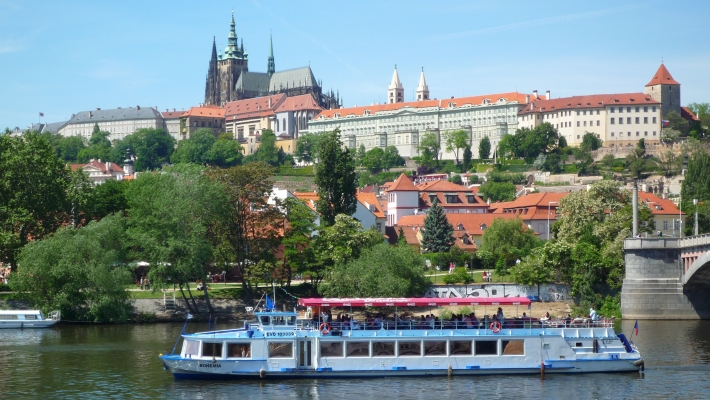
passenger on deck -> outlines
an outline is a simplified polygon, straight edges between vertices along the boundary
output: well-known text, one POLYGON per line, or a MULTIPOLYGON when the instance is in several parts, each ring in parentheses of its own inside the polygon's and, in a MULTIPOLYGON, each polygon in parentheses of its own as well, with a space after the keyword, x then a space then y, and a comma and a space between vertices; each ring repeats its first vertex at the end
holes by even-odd
POLYGON ((471 321, 474 328, 478 328, 479 326, 479 321, 478 321, 476 316, 475 313, 471 313, 470 316, 471 321))
POLYGON ((569 312, 565 318, 565 326, 568 327, 571 325, 572 321, 571 314, 570 316, 569 312))
POLYGON ((501 325, 505 325, 505 319, 502 308, 500 307, 499 306, 496 316, 501 325))
POLYGON ((599 321, 599 317, 595 310, 592 308, 590 308, 590 319, 595 322, 599 321))

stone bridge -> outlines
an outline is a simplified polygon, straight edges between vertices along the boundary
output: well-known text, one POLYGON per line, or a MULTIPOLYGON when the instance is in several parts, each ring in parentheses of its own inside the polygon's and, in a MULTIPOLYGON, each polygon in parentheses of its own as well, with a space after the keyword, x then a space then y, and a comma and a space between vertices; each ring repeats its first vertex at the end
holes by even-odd
POLYGON ((623 284, 621 298, 622 317, 632 319, 710 319, 710 234, 681 238, 656 238, 626 239, 624 245, 626 269, 626 274, 623 284))

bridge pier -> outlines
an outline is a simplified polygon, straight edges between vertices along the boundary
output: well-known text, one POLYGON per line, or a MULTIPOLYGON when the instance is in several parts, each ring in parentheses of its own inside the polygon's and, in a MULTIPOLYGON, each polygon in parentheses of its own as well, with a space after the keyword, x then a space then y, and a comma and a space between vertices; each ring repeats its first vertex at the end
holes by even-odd
POLYGON ((673 238, 663 238, 653 239, 635 238, 625 240, 624 247, 625 254, 626 274, 621 291, 621 309, 623 318, 632 319, 705 319, 710 318, 710 309, 703 299, 704 293, 699 295, 697 287, 684 286, 684 274, 686 268, 681 258, 681 239, 673 238))

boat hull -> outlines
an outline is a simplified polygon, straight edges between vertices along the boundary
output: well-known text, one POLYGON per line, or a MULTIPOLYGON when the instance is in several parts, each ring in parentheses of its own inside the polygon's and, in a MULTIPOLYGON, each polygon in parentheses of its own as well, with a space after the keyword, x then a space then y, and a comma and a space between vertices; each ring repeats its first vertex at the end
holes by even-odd
POLYGON ((22 321, 15 320, 11 321, 0 321, 0 329, 29 329, 48 328, 56 324, 59 321, 51 320, 26 320, 22 321))

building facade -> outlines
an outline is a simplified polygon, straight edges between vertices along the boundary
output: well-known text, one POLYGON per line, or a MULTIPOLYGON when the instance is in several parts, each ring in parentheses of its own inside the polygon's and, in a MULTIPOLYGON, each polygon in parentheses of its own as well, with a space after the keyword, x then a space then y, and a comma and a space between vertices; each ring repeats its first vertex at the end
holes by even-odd
POLYGON ((160 129, 164 128, 164 122, 161 114, 156 108, 136 106, 137 107, 112 109, 104 110, 98 108, 92 111, 83 111, 72 115, 71 119, 64 124, 56 133, 65 136, 81 136, 88 140, 91 138, 95 124, 98 124, 100 131, 110 132, 108 138, 110 141, 121 140, 127 136, 132 134, 139 129, 147 128, 160 129))
POLYGON ((287 96, 296 96, 306 94, 312 94, 321 108, 336 108, 340 106, 341 102, 339 95, 332 91, 328 92, 323 91, 321 82, 317 81, 310 66, 280 71, 276 71, 273 49, 273 39, 270 43, 270 54, 267 61, 267 72, 257 72, 249 71, 249 64, 248 55, 244 48, 243 39, 239 45, 233 13, 228 38, 228 44, 223 53, 218 54, 214 38, 205 86, 205 104, 223 106, 228 102, 283 93, 287 96))
POLYGON ((358 149, 362 144, 366 151, 376 147, 396 146, 402 157, 411 157, 419 155, 417 148, 422 135, 428 132, 435 133, 441 145, 440 159, 455 159, 454 153, 445 151, 445 138, 448 133, 457 130, 466 130, 474 157, 478 156, 478 145, 483 137, 488 137, 494 149, 504 134, 515 132, 518 127, 518 112, 525 107, 530 96, 515 92, 456 98, 427 100, 429 92, 423 72, 420 78, 420 86, 417 91, 423 100, 410 102, 397 102, 397 95, 400 85, 396 69, 391 87, 388 92, 393 95, 393 103, 327 110, 322 112, 308 124, 308 132, 312 133, 332 131, 339 128, 344 145, 349 148, 358 149))
POLYGON ((225 109, 221 107, 206 105, 198 107, 192 107, 180 116, 180 140, 189 139, 192 133, 201 128, 210 128, 217 139, 220 134, 225 132, 225 109))
POLYGON ((164 128, 168 133, 176 142, 182 139, 181 134, 180 122, 181 118, 185 112, 185 110, 177 111, 175 110, 171 111, 167 110, 161 113, 163 118, 164 124, 164 128))
POLYGON ((560 136, 564 137, 569 145, 580 145, 586 132, 592 133, 602 140, 605 146, 633 146, 643 137, 647 143, 660 142, 661 124, 661 103, 643 93, 627 93, 625 94, 605 94, 559 98, 554 99, 534 97, 530 104, 518 113, 518 127, 532 129, 541 124, 547 122, 557 129, 560 136))

